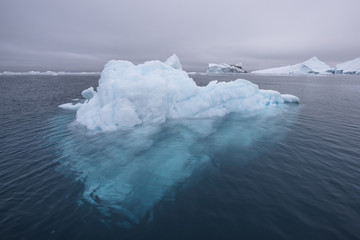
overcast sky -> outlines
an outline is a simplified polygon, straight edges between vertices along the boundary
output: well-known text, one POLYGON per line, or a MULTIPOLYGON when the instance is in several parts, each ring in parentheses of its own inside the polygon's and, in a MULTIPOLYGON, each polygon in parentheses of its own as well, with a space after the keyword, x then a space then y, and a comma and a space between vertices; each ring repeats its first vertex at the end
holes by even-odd
POLYGON ((315 55, 330 65, 360 57, 360 0, 224 0, 220 1, 202 0, 50 0, 0 0, 0 71, 54 70, 59 71, 100 71, 105 63, 111 59, 124 59, 139 63, 145 60, 157 59, 164 60, 174 52, 179 56, 185 69, 190 70, 205 70, 207 62, 243 63, 245 69, 253 70, 302 62, 315 55))

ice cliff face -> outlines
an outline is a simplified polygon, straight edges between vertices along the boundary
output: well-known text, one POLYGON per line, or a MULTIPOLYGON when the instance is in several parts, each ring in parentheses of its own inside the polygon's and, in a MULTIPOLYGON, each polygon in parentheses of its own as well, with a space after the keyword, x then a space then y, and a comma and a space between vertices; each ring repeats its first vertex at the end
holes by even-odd
POLYGON ((66 109, 77 109, 76 121, 91 130, 106 131, 128 128, 141 124, 150 123, 163 123, 168 119, 191 118, 205 118, 220 117, 231 112, 253 112, 279 104, 291 102, 298 103, 300 99, 291 95, 282 95, 278 92, 270 90, 259 90, 258 86, 246 80, 239 79, 231 82, 221 82, 213 81, 204 87, 198 87, 185 71, 176 68, 171 64, 155 61, 151 61, 136 65, 127 61, 118 61, 112 60, 106 64, 99 80, 99 85, 96 92, 90 87, 81 93, 87 100, 83 104, 79 103, 75 106, 67 104, 59 106, 66 109))
POLYGON ((246 72, 243 68, 241 63, 235 64, 229 64, 223 63, 221 64, 209 63, 206 69, 206 72, 212 74, 237 73, 246 73, 246 72))
POLYGON ((263 70, 254 71, 251 73, 262 74, 271 74, 288 75, 288 74, 292 75, 313 74, 331 74, 335 73, 335 69, 330 67, 330 66, 321 61, 316 57, 313 57, 308 60, 302 63, 297 64, 283 67, 267 69, 263 70))
POLYGON ((339 74, 360 74, 360 56, 359 58, 336 65, 336 73, 339 74))

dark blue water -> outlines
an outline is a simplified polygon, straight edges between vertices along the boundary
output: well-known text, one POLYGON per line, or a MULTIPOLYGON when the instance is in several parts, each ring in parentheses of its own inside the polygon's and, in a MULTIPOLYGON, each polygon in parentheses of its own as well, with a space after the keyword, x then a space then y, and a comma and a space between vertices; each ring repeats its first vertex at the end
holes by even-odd
MULTIPOLYGON (((80 92, 91 86, 97 86, 98 76, 0 76, 0 239, 357 239, 360 235, 360 76, 286 77, 240 75, 264 88, 297 95, 301 100, 301 105, 288 105, 247 116, 231 114, 222 118, 194 120, 171 120, 162 125, 141 127, 128 131, 93 134, 74 123, 75 113, 58 108, 58 105, 81 97, 80 92)), ((234 80, 236 76, 193 76, 198 85, 205 85, 212 79, 234 80)))

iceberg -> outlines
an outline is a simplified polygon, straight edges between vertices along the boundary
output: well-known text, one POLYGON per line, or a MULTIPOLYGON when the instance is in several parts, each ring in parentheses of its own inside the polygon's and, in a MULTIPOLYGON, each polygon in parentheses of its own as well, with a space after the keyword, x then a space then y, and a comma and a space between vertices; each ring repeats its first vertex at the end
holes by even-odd
MULTIPOLYGON (((239 114, 231 114, 223 118, 201 119, 172 119, 161 125, 142 125, 130 130, 122 130, 101 134, 89 134, 72 124, 64 138, 58 138, 51 134, 53 140, 59 148, 61 155, 59 159, 62 165, 65 174, 69 175, 69 168, 75 175, 70 174, 83 183, 84 187, 81 200, 86 202, 98 208, 101 213, 106 216, 118 213, 123 215, 116 220, 120 226, 131 227, 147 222, 151 222, 156 212, 156 205, 164 201, 173 200, 179 186, 185 186, 202 176, 204 170, 214 166, 218 160, 217 156, 224 156, 235 152, 239 155, 233 164, 243 164, 244 161, 248 161, 254 153, 258 154, 285 136, 291 125, 297 117, 298 106, 283 105, 255 115, 239 114), (254 151, 259 141, 266 144, 254 151)), ((54 118, 53 126, 59 131, 63 131, 63 124, 64 118, 54 118)))
MULTIPOLYGON (((112 131, 129 128, 146 123, 163 123, 168 119, 188 119, 221 117, 232 112, 254 112, 274 105, 286 103, 299 103, 299 99, 295 96, 289 95, 282 95, 278 92, 269 90, 260 90, 258 86, 246 80, 240 79, 230 82, 211 81, 206 87, 199 87, 186 72, 159 61, 149 61, 142 64, 136 65, 128 61, 118 60, 112 60, 106 64, 99 80, 99 85, 96 92, 92 87, 83 92, 83 97, 89 99, 77 108, 76 121, 91 130, 100 131, 112 131)), ((70 105, 65 105, 68 109, 70 105)))
POLYGON ((82 104, 83 103, 75 103, 77 104, 69 103, 64 103, 66 104, 62 104, 57 107, 59 107, 66 110, 78 110, 82 104))
MULTIPOLYGON (((85 99, 82 103, 71 103, 60 105, 60 107, 77 110, 75 121, 87 127, 78 129, 77 124, 69 124, 71 131, 63 140, 54 139, 61 149, 61 162, 76 173, 75 177, 84 183, 83 199, 99 208, 105 215, 112 214, 114 210, 121 213, 120 224, 130 227, 151 220, 154 206, 174 193, 174 187, 188 181, 193 176, 198 176, 207 164, 211 163, 217 154, 228 153, 229 149, 242 149, 244 157, 253 152, 253 144, 262 139, 269 143, 284 135, 296 116, 297 107, 283 103, 299 103, 299 99, 295 96, 270 90, 260 90, 258 86, 246 80, 239 79, 232 82, 211 81, 206 87, 198 87, 185 71, 159 61, 150 61, 137 65, 127 61, 113 60, 106 64, 102 72, 97 89, 91 87, 84 90, 82 94, 85 99), (82 131, 87 128, 95 131, 82 131)), ((63 129, 62 118, 55 118, 54 127, 63 129)))
POLYGON ((360 57, 353 60, 348 61, 340 64, 336 65, 336 74, 360 74, 360 57))
POLYGON ((330 66, 325 63, 321 61, 315 56, 304 62, 293 65, 276 68, 272 68, 268 69, 254 71, 251 73, 260 74, 266 74, 285 75, 294 75, 315 74, 333 74, 335 73, 335 69, 330 67, 330 66))
POLYGON ((221 64, 209 63, 206 69, 206 73, 215 74, 219 74, 238 73, 246 73, 245 69, 244 71, 241 63, 236 64, 232 64, 222 63, 221 64))

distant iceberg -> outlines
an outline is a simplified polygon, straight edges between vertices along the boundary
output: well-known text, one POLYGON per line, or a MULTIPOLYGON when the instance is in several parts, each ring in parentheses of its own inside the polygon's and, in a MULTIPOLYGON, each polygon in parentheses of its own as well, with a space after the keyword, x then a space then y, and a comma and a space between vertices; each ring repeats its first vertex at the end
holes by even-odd
MULTIPOLYGON (((98 207, 101 212, 106 215, 118 212, 123 215, 119 220, 119 225, 132 227, 153 220, 153 207, 175 192, 177 185, 189 180, 193 174, 198 177, 204 167, 214 159, 215 154, 228 151, 229 145, 238 148, 253 153, 253 144, 261 139, 269 143, 284 135, 295 117, 298 108, 283 103, 298 103, 299 99, 292 95, 282 95, 278 92, 270 90, 260 90, 258 86, 248 81, 239 79, 231 82, 222 82, 212 81, 205 87, 198 87, 185 71, 177 68, 178 64, 171 64, 158 61, 151 61, 136 65, 130 62, 113 60, 107 63, 102 72, 97 89, 90 87, 82 91, 83 100, 75 99, 73 103, 63 104, 58 107, 71 110, 77 110, 76 121, 94 132, 120 130, 104 134, 88 134, 77 130, 78 124, 72 124, 73 130, 62 139, 53 138, 61 148, 61 161, 67 167, 76 172, 75 176, 84 183, 82 199, 98 207), (241 114, 230 114, 225 117, 219 118, 230 112, 237 112, 241 114)), ((55 126, 64 126, 55 121, 55 126)))
POLYGON ((294 75, 315 74, 333 74, 335 73, 335 69, 330 67, 330 66, 325 63, 321 61, 315 56, 304 62, 293 65, 276 68, 274 68, 262 70, 253 71, 252 73, 259 74, 266 74, 285 75, 294 75))
POLYGON ((258 86, 246 80, 239 79, 231 82, 221 82, 213 81, 204 87, 198 87, 185 71, 176 68, 160 61, 149 61, 142 64, 136 65, 128 61, 112 60, 106 64, 99 80, 97 91, 89 88, 83 92, 83 96, 89 100, 79 106, 61 105, 62 108, 71 109, 77 109, 76 121, 91 130, 104 131, 110 131, 127 128, 146 123, 164 123, 166 119, 187 118, 203 118, 220 117, 232 112, 253 112, 274 105, 291 102, 298 103, 300 99, 291 95, 282 95, 278 92, 270 90, 259 90, 258 86))
POLYGON ((206 69, 206 73, 213 74, 219 74, 238 73, 246 73, 245 69, 244 71, 241 63, 236 64, 232 64, 222 63, 221 64, 209 63, 206 69))
POLYGON ((56 76, 61 75, 98 75, 101 73, 99 72, 66 72, 60 71, 62 72, 47 71, 43 72, 37 71, 19 72, 15 72, 3 71, 5 72, 0 72, 0 75, 38 75, 56 76))
POLYGON ((360 56, 359 58, 336 65, 336 74, 360 74, 360 56))

